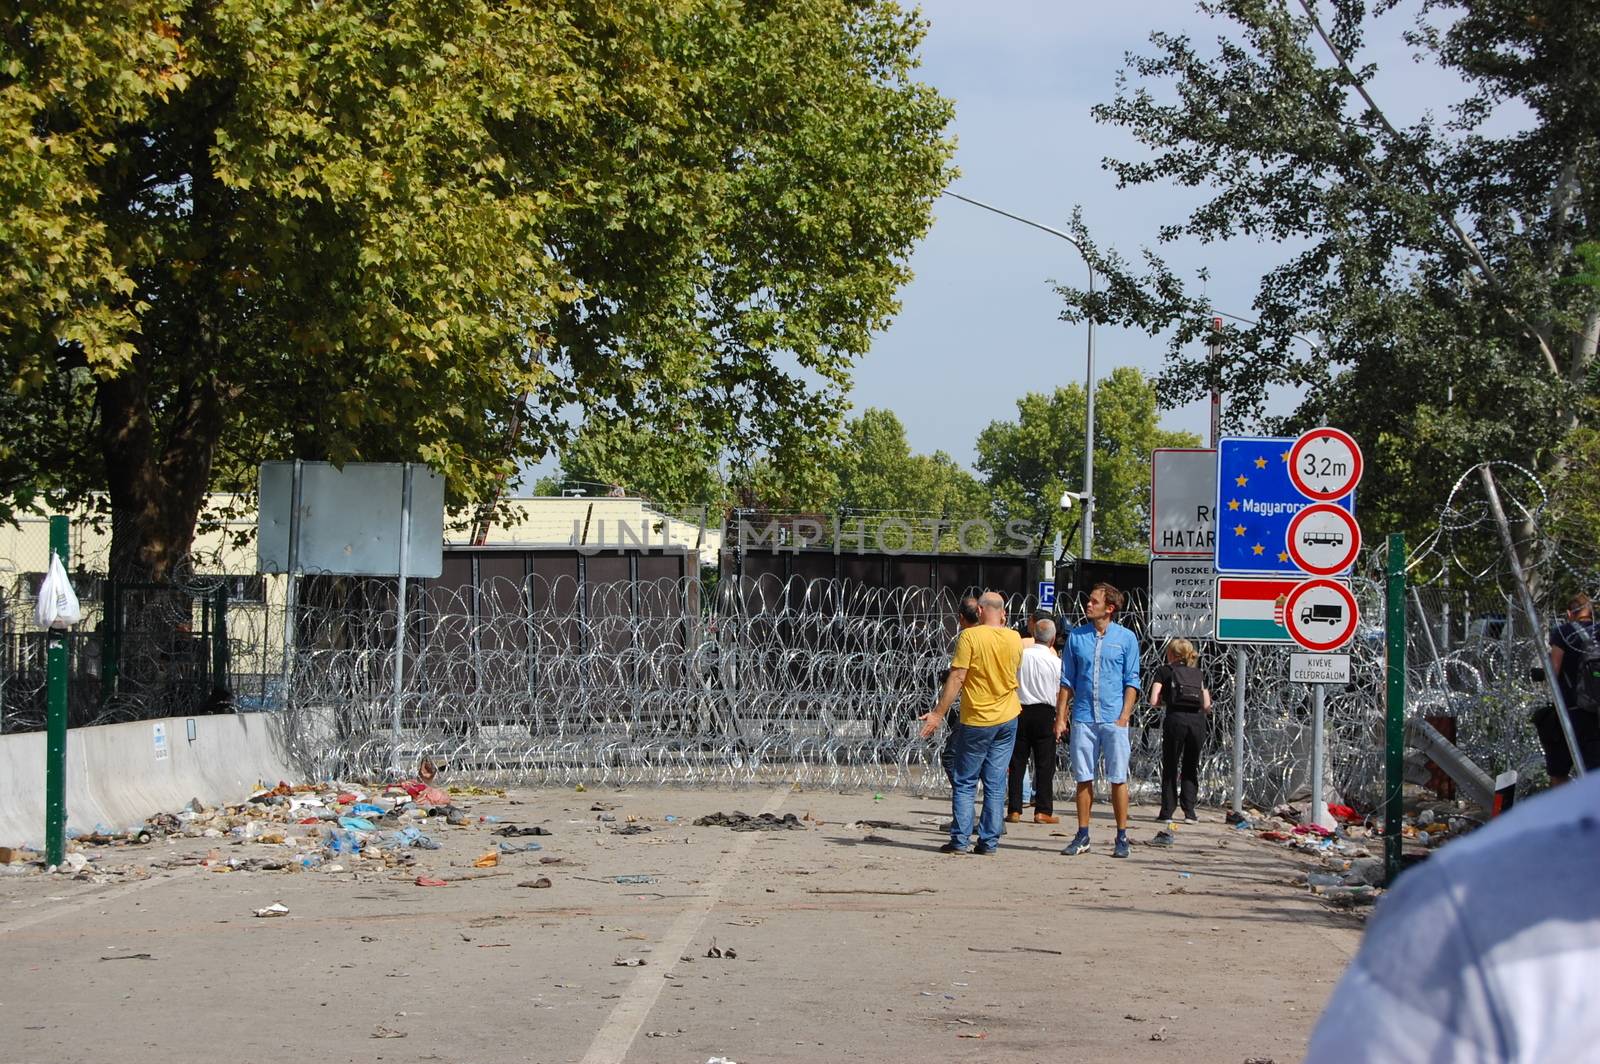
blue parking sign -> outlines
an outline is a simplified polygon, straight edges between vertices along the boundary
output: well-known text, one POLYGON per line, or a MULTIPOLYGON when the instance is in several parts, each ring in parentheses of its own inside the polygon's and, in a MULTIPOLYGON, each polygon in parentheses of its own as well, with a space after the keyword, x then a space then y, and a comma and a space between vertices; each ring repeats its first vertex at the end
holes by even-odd
POLYGON ((1038 606, 1042 609, 1054 609, 1056 602, 1056 584, 1052 581, 1039 581, 1037 587, 1038 606))
MULTIPOLYGON (((1218 441, 1217 524, 1215 569, 1223 573, 1264 574, 1297 574, 1301 572, 1287 550, 1287 530, 1294 516, 1313 503, 1290 480, 1288 462, 1295 438, 1225 437, 1218 441)), ((1354 515, 1354 492, 1332 502, 1354 515)))

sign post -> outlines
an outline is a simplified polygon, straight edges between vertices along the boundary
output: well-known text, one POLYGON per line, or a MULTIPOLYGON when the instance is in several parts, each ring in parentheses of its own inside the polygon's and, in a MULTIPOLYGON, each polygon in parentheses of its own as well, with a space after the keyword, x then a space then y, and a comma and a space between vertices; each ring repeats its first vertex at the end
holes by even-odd
MULTIPOLYGON (((47 632, 47 683, 46 846, 46 866, 59 866, 64 859, 66 816, 66 758, 68 711, 68 648, 66 631, 53 628, 47 632)), ((50 552, 59 558, 64 569, 69 564, 68 517, 52 516, 49 522, 50 552)))
MULTIPOLYGON (((1312 653, 1291 655, 1291 680, 1312 684, 1313 727, 1311 823, 1330 827, 1323 788, 1326 682, 1348 683, 1349 656, 1329 653, 1348 643, 1359 625, 1359 609, 1349 587, 1336 577, 1349 571, 1361 548, 1361 533, 1354 515, 1354 491, 1362 476, 1364 461, 1355 439, 1341 430, 1323 427, 1311 430, 1296 438, 1224 438, 1217 441, 1216 639, 1220 642, 1297 645, 1312 653)), ((1243 741, 1236 728, 1235 745, 1236 809, 1243 741)))

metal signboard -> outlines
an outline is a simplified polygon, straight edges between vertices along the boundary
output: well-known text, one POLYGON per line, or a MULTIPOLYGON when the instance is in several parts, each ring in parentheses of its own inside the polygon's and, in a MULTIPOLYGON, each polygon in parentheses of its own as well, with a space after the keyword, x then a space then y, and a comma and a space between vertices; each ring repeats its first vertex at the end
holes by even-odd
POLYGON ((1284 622, 1285 608, 1289 595, 1301 581, 1297 576, 1268 578, 1218 577, 1215 583, 1215 638, 1221 643, 1240 643, 1292 644, 1294 640, 1284 622))
POLYGON ((325 462, 300 462, 300 482, 296 490, 294 462, 269 462, 261 465, 258 537, 258 570, 263 573, 303 572, 348 575, 396 576, 400 571, 400 544, 407 542, 405 574, 415 578, 436 578, 442 571, 444 479, 421 464, 410 464, 411 490, 408 501, 405 489, 405 463, 350 463, 341 468, 325 462))
MULTIPOLYGON (((1218 517, 1215 566, 1219 573, 1258 574, 1295 574, 1301 572, 1286 546, 1290 520, 1314 503, 1296 485, 1289 475, 1289 459, 1297 439, 1270 437, 1227 437, 1220 440, 1217 452, 1217 480, 1216 513, 1218 517)), ((1331 504, 1354 514, 1354 494, 1347 494, 1331 504)))
POLYGON ((1300 582, 1289 594, 1283 608, 1283 621, 1294 641, 1312 652, 1331 651, 1347 643, 1354 634, 1359 620, 1357 603, 1349 588, 1335 580, 1319 578, 1300 582))
POLYGON ((1215 553, 1217 528, 1216 451, 1212 449, 1159 448, 1152 451, 1151 532, 1150 551, 1154 556, 1209 557, 1215 553))
POLYGON ((1215 576, 1208 559, 1194 560, 1156 558, 1151 561, 1150 580, 1149 634, 1154 638, 1208 638, 1212 636, 1215 624, 1213 595, 1215 576))
POLYGON ((1043 609, 1054 609, 1056 602, 1056 585, 1054 581, 1038 581, 1037 590, 1038 608, 1043 609))
POLYGON ((1350 656, 1346 654, 1326 654, 1292 653, 1290 657, 1290 682, 1348 684, 1350 680, 1350 656))

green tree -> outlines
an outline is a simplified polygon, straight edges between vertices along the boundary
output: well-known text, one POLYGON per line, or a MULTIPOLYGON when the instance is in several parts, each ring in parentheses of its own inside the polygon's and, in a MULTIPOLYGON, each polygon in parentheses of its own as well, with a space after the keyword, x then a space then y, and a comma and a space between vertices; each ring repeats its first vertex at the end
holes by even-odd
POLYGON ((882 327, 949 167, 948 104, 912 77, 921 24, 887 0, 559 0, 357 0, 311 5, 290 0, 21 0, 0 18, 0 329, 8 425, 41 426, 38 449, 0 451, 0 485, 11 505, 103 486, 110 495, 115 571, 160 578, 187 552, 207 489, 244 486, 260 459, 424 460, 446 475, 452 504, 494 499, 510 474, 562 436, 571 404, 615 418, 658 418, 678 410, 707 438, 780 446, 830 417, 873 330, 882 327))
POLYGON ((942 450, 929 455, 912 453, 903 424, 892 411, 870 407, 845 424, 834 467, 838 486, 833 505, 843 519, 858 518, 870 526, 891 516, 906 520, 914 530, 912 545, 924 549, 932 546, 932 520, 944 527, 955 528, 963 521, 988 518, 987 496, 977 479, 942 450))
POLYGON ((694 435, 686 423, 657 431, 628 421, 590 420, 560 449, 560 472, 553 486, 580 485, 592 493, 616 486, 672 511, 702 506, 719 513, 730 499, 729 488, 718 464, 718 450, 707 441, 694 435))
POLYGON ((1600 49, 1593 47, 1600 6, 1593 0, 1450 4, 1426 0, 1406 37, 1422 58, 1461 80, 1465 97, 1445 120, 1430 116, 1403 128, 1393 123, 1371 88, 1376 69, 1354 63, 1373 28, 1390 33, 1393 3, 1218 0, 1200 5, 1225 25, 1210 55, 1184 35, 1152 34, 1153 54, 1130 57, 1114 100, 1094 109, 1101 120, 1124 128, 1151 151, 1146 158, 1106 161, 1123 185, 1169 184, 1207 188, 1211 198, 1161 230, 1163 240, 1252 237, 1289 249, 1287 261, 1263 275, 1254 304, 1260 323, 1226 330, 1226 359, 1215 370, 1199 357, 1210 321, 1207 304, 1152 251, 1137 268, 1113 253, 1092 252, 1108 283, 1099 294, 1064 288, 1071 315, 1170 333, 1169 361, 1159 391, 1167 405, 1199 397, 1217 380, 1229 397, 1229 422, 1235 429, 1258 422, 1270 387, 1303 388, 1304 400, 1290 417, 1264 427, 1293 431, 1325 421, 1352 430, 1368 455, 1362 505, 1374 529, 1428 530, 1457 475, 1481 459, 1508 459, 1545 472, 1559 472, 1568 435, 1589 417, 1600 306, 1594 288, 1560 283, 1585 266, 1576 249, 1600 225, 1600 49), (1525 112, 1523 128, 1509 133, 1498 117, 1525 112))
MULTIPOLYGON (((1062 526, 1059 500, 1064 492, 1081 490, 1085 427, 1085 391, 1074 383, 1047 394, 1030 392, 1017 401, 1017 420, 993 422, 979 434, 977 467, 991 496, 996 517, 1003 522, 1020 521, 1037 530, 1042 543, 1048 544, 1054 531, 1063 532, 1067 550, 1077 553, 1078 544, 1071 534, 1082 515, 1081 507, 1070 511, 1070 525, 1062 526)), ((1133 367, 1119 367, 1097 383, 1095 449, 1095 557, 1142 562, 1149 552, 1150 452, 1157 447, 1197 447, 1200 441, 1192 434, 1159 428, 1155 386, 1133 367)))

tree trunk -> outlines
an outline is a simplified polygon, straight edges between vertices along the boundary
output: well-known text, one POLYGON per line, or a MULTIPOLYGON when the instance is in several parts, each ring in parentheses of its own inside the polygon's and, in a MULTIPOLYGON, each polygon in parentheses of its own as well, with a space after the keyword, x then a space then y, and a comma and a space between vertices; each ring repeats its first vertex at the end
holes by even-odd
POLYGON ((150 405, 149 374, 141 359, 127 374, 99 384, 100 432, 112 513, 111 576, 122 581, 165 582, 179 572, 191 549, 196 523, 206 496, 223 426, 221 389, 215 380, 189 381, 179 388, 167 413, 169 424, 159 427, 150 405))

